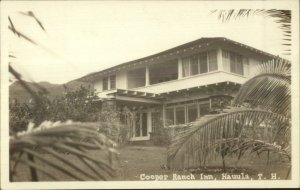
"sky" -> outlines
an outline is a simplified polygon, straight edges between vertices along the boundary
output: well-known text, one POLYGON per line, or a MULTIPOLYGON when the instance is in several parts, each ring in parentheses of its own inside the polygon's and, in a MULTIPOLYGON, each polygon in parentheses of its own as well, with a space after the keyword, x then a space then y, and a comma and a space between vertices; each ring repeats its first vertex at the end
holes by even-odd
POLYGON ((257 15, 239 19, 234 19, 224 24, 217 18, 217 14, 210 14, 210 10, 219 9, 246 8, 283 8, 288 9, 292 6, 282 1, 271 2, 263 1, 246 2, 230 1, 217 2, 197 1, 94 1, 89 2, 77 1, 53 1, 37 2, 15 1, 6 3, 1 8, 5 7, 4 18, 10 17, 14 24, 15 28, 38 43, 39 47, 19 38, 7 29, 7 50, 17 58, 10 58, 9 62, 21 73, 25 80, 32 80, 37 82, 46 81, 52 83, 61 84, 81 77, 87 74, 150 55, 203 37, 225 37, 251 46, 270 53, 289 59, 291 58, 282 54, 285 48, 282 44, 282 32, 272 18, 257 15), (21 14, 17 11, 33 11, 36 16, 42 23, 46 30, 45 33, 32 18, 21 14))

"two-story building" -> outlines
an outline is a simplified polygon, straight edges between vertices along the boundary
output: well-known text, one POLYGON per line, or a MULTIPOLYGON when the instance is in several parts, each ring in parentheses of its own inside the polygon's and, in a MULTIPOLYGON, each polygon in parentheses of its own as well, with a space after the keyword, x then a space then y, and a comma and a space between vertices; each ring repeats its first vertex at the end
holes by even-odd
POLYGON ((168 50, 133 61, 127 62, 83 77, 78 80, 91 82, 101 101, 113 101, 118 108, 126 107, 136 112, 136 118, 131 127, 133 132, 131 140, 149 140, 151 132, 155 131, 158 120, 162 120, 164 127, 169 127, 181 125, 194 121, 198 118, 208 113, 215 107, 231 99, 246 80, 255 74, 257 66, 268 60, 275 58, 276 56, 270 54, 238 42, 233 41, 226 38, 203 38, 178 46, 168 50))

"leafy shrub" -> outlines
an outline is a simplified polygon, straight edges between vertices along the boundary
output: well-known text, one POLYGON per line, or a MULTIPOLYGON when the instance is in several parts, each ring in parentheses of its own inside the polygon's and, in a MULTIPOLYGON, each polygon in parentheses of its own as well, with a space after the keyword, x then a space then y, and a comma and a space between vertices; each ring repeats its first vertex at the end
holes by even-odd
POLYGON ((21 131, 26 130, 28 124, 30 120, 30 108, 25 104, 21 104, 20 102, 16 101, 9 103, 9 111, 10 109, 9 115, 9 119, 10 135, 14 134, 18 131, 21 131))
POLYGON ((151 137, 151 139, 155 145, 164 146, 166 146, 170 144, 171 140, 171 134, 169 129, 168 128, 164 128, 162 119, 160 117, 156 123, 154 130, 150 133, 151 137))
POLYGON ((69 120, 80 122, 102 122, 103 124, 99 130, 100 131, 108 136, 119 144, 125 144, 129 137, 130 130, 125 123, 130 121, 121 121, 121 116, 126 116, 127 120, 131 118, 129 110, 117 110, 114 101, 106 101, 103 103, 99 100, 95 93, 88 88, 82 86, 74 91, 72 91, 66 88, 63 96, 54 98, 53 100, 50 100, 45 93, 38 92, 37 95, 39 97, 38 101, 31 101, 28 103, 11 102, 9 107, 10 111, 9 113, 10 117, 10 130, 11 134, 15 134, 17 132, 25 130, 30 121, 37 125, 41 124, 42 122, 46 120, 54 122, 59 121, 63 122, 69 120))

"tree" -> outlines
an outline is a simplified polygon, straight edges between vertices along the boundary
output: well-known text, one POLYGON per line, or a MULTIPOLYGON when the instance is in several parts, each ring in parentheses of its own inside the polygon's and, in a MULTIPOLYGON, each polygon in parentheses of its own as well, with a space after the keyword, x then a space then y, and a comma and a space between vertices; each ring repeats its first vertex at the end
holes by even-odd
POLYGON ((247 81, 240 89, 233 101, 233 104, 228 109, 224 109, 222 113, 213 115, 208 115, 193 123, 186 127, 186 129, 179 133, 172 139, 172 143, 168 150, 168 167, 175 169, 184 169, 205 166, 209 159, 214 158, 218 155, 221 155, 223 162, 223 169, 226 170, 225 161, 225 156, 236 154, 239 159, 248 151, 257 153, 258 156, 264 152, 271 153, 279 154, 285 158, 290 162, 291 156, 290 148, 291 122, 291 116, 290 112, 291 106, 291 74, 290 63, 285 60, 278 59, 263 64, 260 68, 260 73, 247 81))

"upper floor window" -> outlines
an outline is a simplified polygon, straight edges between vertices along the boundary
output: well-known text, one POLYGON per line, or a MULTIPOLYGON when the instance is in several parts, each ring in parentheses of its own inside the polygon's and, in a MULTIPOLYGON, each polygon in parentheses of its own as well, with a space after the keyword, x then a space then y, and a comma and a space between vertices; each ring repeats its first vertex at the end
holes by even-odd
POLYGON ((115 89, 116 87, 116 77, 117 76, 113 75, 111 76, 110 77, 110 89, 115 89))
POLYGON ((127 81, 128 87, 129 89, 134 88, 141 87, 146 85, 146 68, 136 68, 138 69, 131 70, 127 72, 127 81))
POLYGON ((222 55, 223 60, 224 68, 226 71, 230 71, 230 72, 242 75, 245 75, 244 71, 248 65, 248 59, 245 57, 236 53, 229 51, 223 50, 222 55))
POLYGON ((101 80, 103 80, 103 84, 102 87, 103 91, 107 90, 111 90, 116 88, 116 76, 114 75, 112 75, 108 77, 105 77, 101 80))
POLYGON ((243 61, 242 56, 239 56, 241 55, 231 53, 230 56, 230 70, 232 73, 236 73, 242 75, 244 74, 243 69, 243 61))
POLYGON ((103 85, 102 88, 103 86, 103 91, 108 90, 108 77, 104 77, 106 78, 103 78, 103 85))
POLYGON ((152 65, 149 66, 149 81, 150 85, 168 81, 174 80, 178 79, 178 59, 175 59, 161 63, 152 65))
POLYGON ((199 54, 195 54, 191 56, 183 58, 182 66, 183 76, 183 77, 210 72, 218 69, 217 60, 217 51, 215 50, 211 51, 205 52, 199 54))

